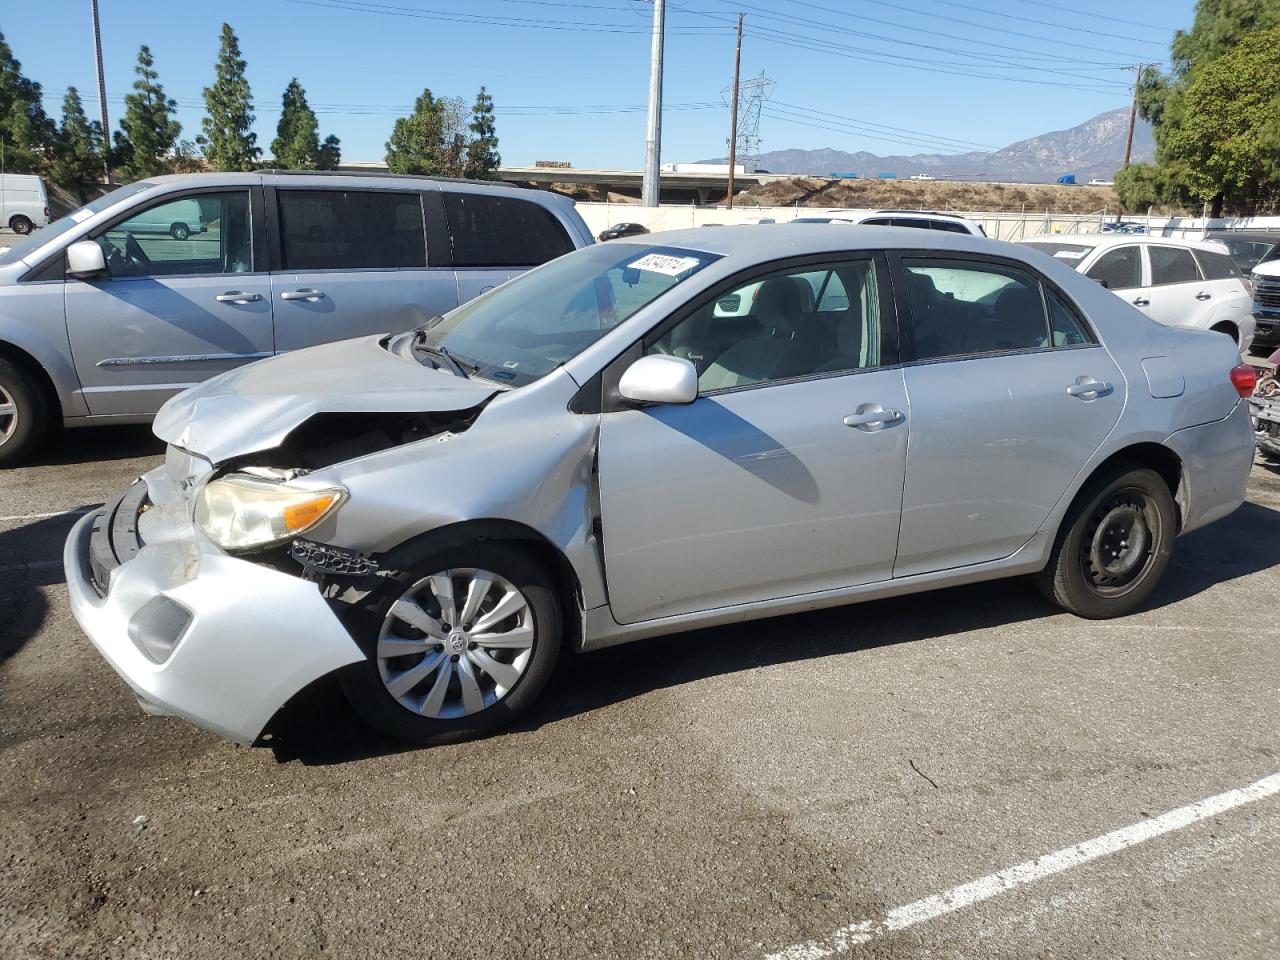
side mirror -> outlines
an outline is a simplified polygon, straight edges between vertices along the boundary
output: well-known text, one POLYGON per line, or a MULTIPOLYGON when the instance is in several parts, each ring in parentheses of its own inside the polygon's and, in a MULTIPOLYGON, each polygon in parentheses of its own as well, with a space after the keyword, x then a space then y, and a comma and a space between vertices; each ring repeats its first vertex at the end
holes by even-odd
POLYGON ((104 253, 99 244, 91 240, 81 240, 69 245, 66 250, 67 274, 82 279, 105 275, 107 271, 104 253))
POLYGON ((652 355, 640 358, 630 365, 623 374, 619 382, 618 393, 625 399, 636 403, 689 404, 698 398, 698 376, 695 366, 687 360, 673 356, 652 355))

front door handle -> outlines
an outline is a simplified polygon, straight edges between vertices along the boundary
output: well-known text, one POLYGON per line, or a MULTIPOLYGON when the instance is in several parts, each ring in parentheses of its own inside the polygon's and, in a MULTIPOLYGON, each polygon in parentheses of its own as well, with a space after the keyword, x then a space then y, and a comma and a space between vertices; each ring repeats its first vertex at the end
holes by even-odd
POLYGON ((881 429, 883 426, 897 422, 903 418, 902 412, 895 409, 886 409, 877 403, 860 404, 855 413, 844 417, 843 422, 845 426, 861 429, 868 432, 881 429))
POLYGON ((1199 301, 1206 301, 1212 298, 1210 293, 1203 291, 1197 293, 1195 298, 1199 301))
POLYGON ((1090 377, 1082 376, 1073 384, 1067 387, 1067 394, 1085 400, 1092 400, 1104 395, 1109 394, 1112 390, 1112 385, 1108 382, 1096 380, 1090 377))
POLYGON ((250 303, 257 302, 262 300, 262 296, 257 293, 248 293, 234 290, 225 292, 216 296, 215 301, 222 303, 250 303))
POLYGON ((285 301, 293 301, 302 300, 313 301, 324 299, 326 295, 323 291, 311 288, 305 288, 292 291, 286 291, 281 294, 281 299, 285 301))
POLYGON ((1131 302, 1136 306, 1142 307, 1151 305, 1149 299, 1139 296, 1131 302))

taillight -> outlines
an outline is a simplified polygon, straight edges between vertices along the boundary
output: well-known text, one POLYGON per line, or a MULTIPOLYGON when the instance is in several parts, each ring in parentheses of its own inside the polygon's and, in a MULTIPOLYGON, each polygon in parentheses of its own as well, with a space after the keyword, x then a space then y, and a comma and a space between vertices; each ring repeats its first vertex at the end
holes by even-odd
POLYGON ((1257 371, 1250 365, 1242 363, 1230 369, 1230 379, 1240 397, 1245 398, 1251 397, 1257 385, 1257 371))

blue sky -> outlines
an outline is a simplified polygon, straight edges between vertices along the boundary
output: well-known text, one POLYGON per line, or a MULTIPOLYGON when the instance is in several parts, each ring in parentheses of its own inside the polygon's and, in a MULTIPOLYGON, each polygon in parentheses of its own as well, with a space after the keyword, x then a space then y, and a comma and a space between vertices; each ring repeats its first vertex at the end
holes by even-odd
MULTIPOLYGON (((1116 65, 1166 60, 1173 29, 1189 27, 1195 0, 1070 0, 668 0, 663 160, 686 161, 724 153, 730 119, 720 91, 732 78, 735 16, 744 12, 743 77, 764 74, 775 83, 761 123, 763 149, 831 147, 880 153, 952 152, 994 146, 1080 122, 1102 111, 1127 104, 1132 76, 1116 65)), ((266 148, 274 134, 282 90, 297 75, 319 115, 322 135, 337 133, 347 160, 380 160, 394 120, 424 88, 471 101, 482 83, 496 99, 501 154, 507 164, 564 159, 579 167, 639 168, 643 160, 651 5, 643 0, 364 0, 101 0, 108 108, 116 125, 140 43, 150 45, 167 94, 179 100, 184 139, 199 132, 202 88, 212 81, 220 23, 230 22, 240 39, 257 108, 259 144, 266 148)), ((97 115, 88 0, 4 1, 0 26, 28 76, 44 85, 47 109, 56 116, 65 87, 75 84, 97 115)))

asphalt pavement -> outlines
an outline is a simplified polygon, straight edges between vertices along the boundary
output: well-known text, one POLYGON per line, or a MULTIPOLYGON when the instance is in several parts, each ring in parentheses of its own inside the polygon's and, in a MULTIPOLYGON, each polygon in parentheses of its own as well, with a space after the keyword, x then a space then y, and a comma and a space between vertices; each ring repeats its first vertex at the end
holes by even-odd
POLYGON ((161 450, 143 427, 66 431, 29 465, 0 473, 0 957, 180 958, 369 956, 557 958, 848 956, 908 958, 1273 958, 1280 954, 1280 662, 1275 612, 1280 594, 1280 473, 1256 465, 1247 504, 1229 518, 1184 538, 1149 610, 1118 622, 1086 622, 1054 610, 1022 580, 980 585, 648 641, 570 660, 523 725, 479 743, 406 751, 368 734, 329 684, 307 692, 276 717, 269 746, 237 747, 176 719, 146 717, 69 615, 59 551, 74 518, 159 461, 161 450))

